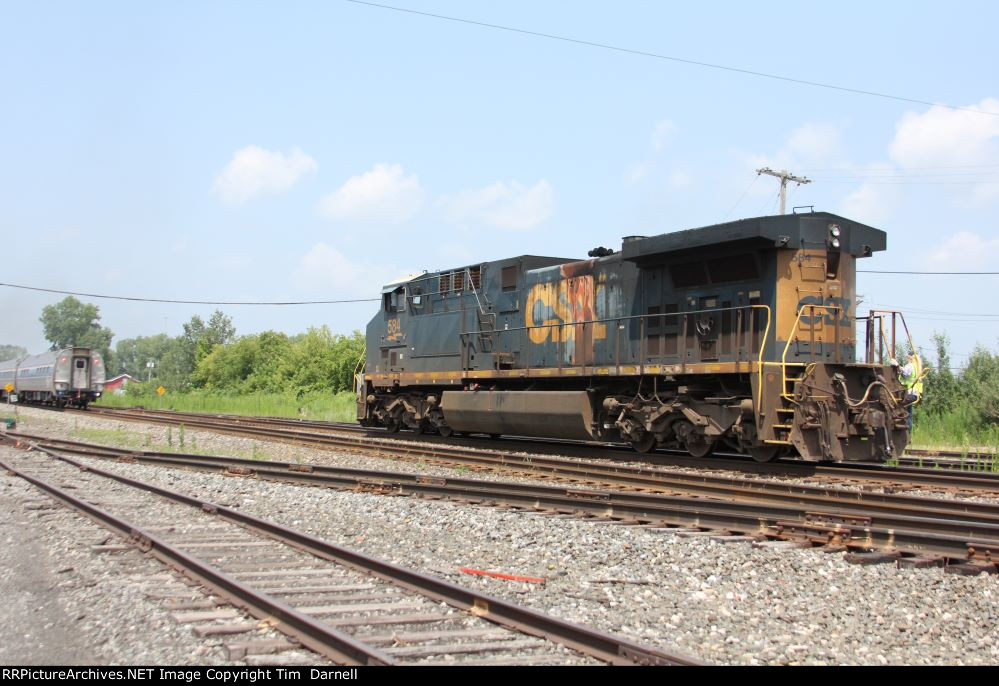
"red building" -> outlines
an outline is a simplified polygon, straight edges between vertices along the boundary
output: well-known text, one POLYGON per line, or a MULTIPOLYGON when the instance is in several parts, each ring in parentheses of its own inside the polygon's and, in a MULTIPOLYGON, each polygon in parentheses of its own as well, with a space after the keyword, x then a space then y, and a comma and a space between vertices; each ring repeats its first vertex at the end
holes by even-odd
POLYGON ((113 393, 120 394, 124 393, 124 387, 129 384, 134 383, 138 383, 139 381, 127 374, 121 374, 106 381, 104 387, 104 393, 113 393))

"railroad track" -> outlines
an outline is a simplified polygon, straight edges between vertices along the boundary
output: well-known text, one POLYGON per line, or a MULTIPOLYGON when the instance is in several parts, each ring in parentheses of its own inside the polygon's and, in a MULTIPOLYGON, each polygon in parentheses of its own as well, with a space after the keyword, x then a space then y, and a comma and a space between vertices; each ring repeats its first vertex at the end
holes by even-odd
POLYGON ((444 498, 469 503, 540 510, 549 513, 603 518, 636 525, 684 528, 683 534, 723 536, 725 540, 768 540, 830 546, 849 551, 851 562, 892 561, 911 566, 950 565, 955 571, 970 572, 995 571, 999 555, 999 505, 825 489, 740 480, 676 483, 674 494, 627 491, 604 491, 479 480, 430 477, 423 475, 212 456, 143 452, 77 442, 13 434, 8 440, 35 441, 45 451, 179 468, 206 470, 234 475, 382 494, 444 498))
MULTIPOLYGON (((139 410, 101 410, 97 413, 118 419, 197 429, 325 449, 342 449, 385 457, 436 461, 504 472, 551 476, 620 487, 659 487, 657 481, 663 474, 680 475, 648 466, 636 466, 605 458, 609 448, 585 445, 569 446, 571 454, 602 458, 586 460, 536 454, 526 455, 514 448, 536 452, 539 444, 512 442, 502 450, 475 447, 428 437, 424 441, 415 435, 399 440, 384 432, 373 432, 358 426, 270 419, 139 410), (353 427, 345 432, 343 426, 353 427)), ((966 472, 903 466, 893 467, 863 464, 839 465, 797 462, 757 463, 750 460, 710 459, 663 455, 655 457, 656 465, 693 468, 699 470, 731 470, 750 475, 821 479, 825 482, 897 489, 927 489, 960 493, 999 493, 999 473, 966 472)), ((557 446, 562 453, 567 446, 557 446)))
MULTIPOLYGON (((206 418, 239 423, 290 428, 357 433, 375 436, 391 436, 382 429, 363 427, 354 422, 339 422, 272 417, 156 410, 148 410, 141 408, 92 408, 87 412, 100 414, 139 413, 148 416, 186 417, 194 420, 206 418)), ((906 455, 900 459, 899 464, 917 466, 927 465, 936 467, 986 471, 999 471, 999 455, 987 451, 969 450, 959 451, 940 449, 907 448, 906 455)), ((619 451, 630 457, 635 457, 634 450, 623 444, 595 444, 591 442, 556 439, 505 437, 502 442, 524 444, 528 447, 540 445, 549 445, 569 449, 574 448, 619 451)), ((408 440, 444 440, 431 435, 407 434, 408 440)), ((675 453, 685 455, 685 451, 658 451, 665 453, 675 453)), ((730 456, 744 460, 749 458, 734 455, 730 456)), ((653 453, 649 456, 654 461, 657 454, 653 453)), ((71 412, 80 411, 69 408, 71 412)), ((784 463, 795 463, 789 460, 784 463)))
MULTIPOLYGON (((697 664, 696 660, 680 654, 669 653, 563 620, 320 540, 308 534, 230 508, 87 465, 49 446, 21 444, 33 451, 0 464, 11 475, 20 477, 129 540, 134 545, 198 581, 216 595, 290 637, 286 647, 303 646, 342 665, 428 664, 447 658, 444 664, 697 664), (73 494, 56 484, 72 483, 73 494)), ((258 629, 258 622, 202 625, 202 633, 237 634, 258 629)), ((203 615, 206 621, 231 617, 215 607, 203 615)), ((253 643, 241 645, 243 651, 254 651, 253 643)))

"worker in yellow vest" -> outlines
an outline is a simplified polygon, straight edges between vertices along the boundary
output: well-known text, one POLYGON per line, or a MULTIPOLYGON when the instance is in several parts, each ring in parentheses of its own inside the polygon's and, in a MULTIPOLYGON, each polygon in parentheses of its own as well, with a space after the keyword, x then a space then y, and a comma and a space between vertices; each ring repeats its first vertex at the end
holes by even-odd
POLYGON ((923 367, 920 357, 916 352, 911 352, 908 356, 906 365, 902 367, 899 373, 899 378, 905 386, 907 390, 905 400, 909 413, 908 426, 911 433, 912 427, 913 408, 920 400, 923 390, 923 378, 924 374, 923 367))

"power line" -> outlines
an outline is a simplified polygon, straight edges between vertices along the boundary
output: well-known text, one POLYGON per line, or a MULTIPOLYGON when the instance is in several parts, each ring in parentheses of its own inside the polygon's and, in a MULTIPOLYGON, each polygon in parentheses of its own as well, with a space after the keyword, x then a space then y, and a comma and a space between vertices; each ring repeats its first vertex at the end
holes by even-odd
POLYGON ((284 301, 280 302, 270 301, 215 301, 183 300, 135 297, 95 294, 60 290, 5 283, 0 283, 0 286, 18 289, 92 298, 139 302, 167 303, 174 304, 212 305, 252 306, 281 306, 338 304, 368 302, 377 302, 378 298, 314 301, 284 301))
POLYGON ((746 188, 742 194, 735 203, 729 210, 726 214, 723 220, 723 223, 728 220, 728 218, 734 211, 739 205, 754 185, 761 175, 757 174, 746 188))
POLYGON ((854 185, 858 183, 863 183, 867 185, 895 185, 899 186, 910 185, 926 185, 935 186, 958 185, 982 185, 999 183, 999 179, 990 180, 940 181, 880 181, 876 180, 872 181, 866 178, 857 178, 853 180, 845 180, 839 179, 835 180, 816 178, 815 180, 825 183, 854 185))
POLYGON ((999 170, 995 171, 953 172, 921 173, 907 173, 911 170, 880 169, 882 170, 841 170, 841 174, 829 176, 820 176, 815 178, 827 179, 883 178, 890 179, 926 178, 949 178, 970 176, 979 177, 993 177, 999 174, 999 170))
MULTIPOLYGON (((999 168, 999 164, 971 164, 969 165, 932 166, 920 167, 907 167, 898 171, 923 171, 941 169, 965 169, 988 168, 999 168)), ((857 170, 840 168, 802 168, 802 171, 815 172, 829 172, 874 173, 884 172, 892 170, 883 169, 857 170)))
POLYGON ((893 271, 871 270, 857 270, 857 273, 886 274, 919 275, 999 275, 999 271, 985 272, 973 272, 969 271, 965 272, 949 271, 893 271))
POLYGON ((820 88, 929 106, 936 106, 954 110, 999 117, 999 112, 994 112, 928 101, 790 77, 656 53, 536 31, 399 7, 361 0, 345 0, 353 4, 393 11, 453 22, 554 40, 591 47, 707 68, 726 71, 820 88))
POLYGON ((906 312, 914 312, 924 314, 935 314, 957 316, 986 317, 999 317, 999 313, 978 313, 956 312, 935 310, 912 307, 891 305, 879 304, 872 306, 881 309, 896 310, 906 312))

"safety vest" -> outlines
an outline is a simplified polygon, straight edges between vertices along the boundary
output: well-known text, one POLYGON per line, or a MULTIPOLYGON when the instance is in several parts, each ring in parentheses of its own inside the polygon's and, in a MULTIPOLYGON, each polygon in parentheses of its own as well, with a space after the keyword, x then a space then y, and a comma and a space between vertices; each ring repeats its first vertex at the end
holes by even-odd
POLYGON ((923 369, 921 359, 917 353, 912 364, 913 370, 912 375, 903 377, 903 381, 906 387, 914 394, 921 396, 923 392, 923 386, 922 373, 923 369))

